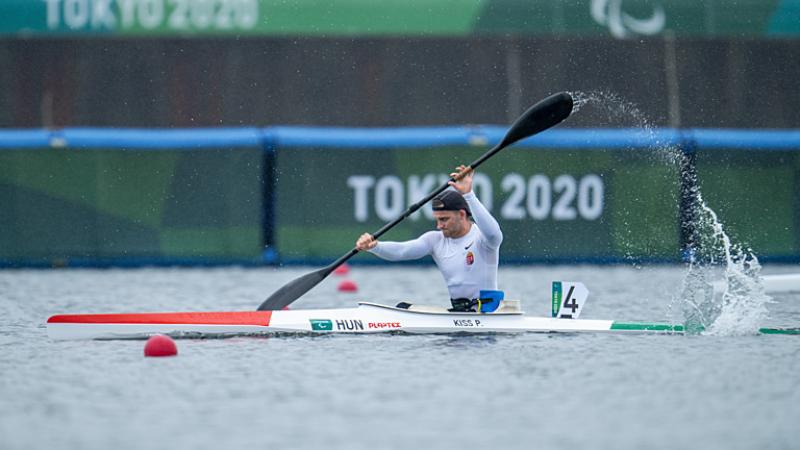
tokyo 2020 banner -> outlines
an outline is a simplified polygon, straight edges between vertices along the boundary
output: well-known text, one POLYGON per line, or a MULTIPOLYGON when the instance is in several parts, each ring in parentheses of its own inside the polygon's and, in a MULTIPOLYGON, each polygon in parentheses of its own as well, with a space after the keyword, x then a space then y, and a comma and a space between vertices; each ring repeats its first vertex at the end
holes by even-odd
POLYGON ((679 36, 749 37, 766 36, 800 36, 800 0, 772 0, 725 2, 704 2, 689 0, 384 0, 329 1, 315 0, 4 0, 0 4, 0 35, 164 35, 179 36, 212 35, 298 35, 321 36, 364 35, 397 35, 462 36, 477 34, 605 36, 624 38, 661 35, 669 30, 679 36))
MULTIPOLYGON (((501 254, 504 260, 521 262, 567 260, 607 261, 646 256, 651 259, 678 259, 680 253, 678 221, 679 178, 675 168, 658 164, 643 152, 535 149, 513 149, 505 151, 480 168, 474 179, 474 191, 500 224, 505 236, 501 254)), ((467 163, 480 155, 480 151, 469 147, 442 147, 427 149, 279 149, 275 171, 275 226, 276 248, 282 260, 311 259, 330 259, 352 247, 357 236, 364 232, 373 232, 400 215, 403 211, 447 180, 446 174, 458 164, 467 163)), ((430 206, 426 206, 382 237, 387 240, 412 239, 435 227, 430 206)))

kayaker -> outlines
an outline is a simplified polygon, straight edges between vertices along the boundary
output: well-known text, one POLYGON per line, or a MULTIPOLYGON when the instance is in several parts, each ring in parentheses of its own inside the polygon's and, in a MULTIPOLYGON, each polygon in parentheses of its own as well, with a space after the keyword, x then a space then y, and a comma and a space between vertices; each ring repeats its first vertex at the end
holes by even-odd
MULTIPOLYGON (((480 201, 472 190, 474 171, 461 164, 450 177, 458 181, 449 181, 451 187, 432 199, 432 208, 437 230, 426 232, 416 239, 403 242, 376 241, 371 234, 365 233, 356 241, 356 248, 361 251, 368 251, 386 260, 397 261, 420 259, 430 254, 443 275, 451 297, 452 311, 466 311, 475 310, 481 290, 497 290, 497 277, 500 247, 503 237, 499 224, 480 201)), ((408 303, 400 303, 398 307, 408 307, 408 303)))

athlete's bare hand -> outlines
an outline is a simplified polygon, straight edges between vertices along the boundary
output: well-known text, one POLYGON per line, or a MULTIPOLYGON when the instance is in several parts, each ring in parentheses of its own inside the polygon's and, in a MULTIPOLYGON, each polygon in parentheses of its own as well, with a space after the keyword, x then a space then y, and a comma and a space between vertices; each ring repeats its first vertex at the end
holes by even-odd
POLYGON ((363 233, 358 239, 356 243, 356 248, 360 251, 364 251, 369 250, 373 248, 377 245, 378 241, 374 239, 372 235, 368 233, 363 233))
POLYGON ((466 194, 472 191, 474 170, 467 166, 461 165, 456 168, 456 172, 451 173, 449 176, 457 181, 450 181, 448 184, 456 189, 462 194, 466 194))

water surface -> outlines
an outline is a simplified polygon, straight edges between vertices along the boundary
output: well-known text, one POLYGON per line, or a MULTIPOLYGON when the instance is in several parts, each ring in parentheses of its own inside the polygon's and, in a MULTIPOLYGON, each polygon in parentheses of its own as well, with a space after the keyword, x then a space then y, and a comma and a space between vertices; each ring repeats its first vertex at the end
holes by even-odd
MULTIPOLYGON (((50 341, 43 326, 47 316, 58 313, 235 310, 253 309, 279 286, 311 269, 188 269, 0 271, 0 449, 276 448, 345 448, 350 449, 609 448, 798 448, 800 440, 800 340, 795 336, 723 336, 553 335, 531 334, 492 336, 400 335, 287 337, 178 341, 179 357, 158 359, 143 358, 143 341, 50 341)), ((549 283, 555 279, 583 281, 592 293, 582 316, 599 319, 670 321, 680 312, 673 305, 686 271, 682 266, 637 269, 629 267, 550 266, 500 268, 500 282, 510 298, 521 298, 528 314, 549 314, 549 283)), ((393 303, 402 300, 443 304, 448 294, 438 272, 432 267, 355 267, 348 277, 361 287, 356 295, 336 292, 341 277, 332 276, 295 304, 295 308, 344 307, 361 300, 393 303)), ((800 297, 782 294, 769 303, 767 325, 800 326, 800 297)), ((763 273, 798 271, 794 266, 767 266, 763 273)))

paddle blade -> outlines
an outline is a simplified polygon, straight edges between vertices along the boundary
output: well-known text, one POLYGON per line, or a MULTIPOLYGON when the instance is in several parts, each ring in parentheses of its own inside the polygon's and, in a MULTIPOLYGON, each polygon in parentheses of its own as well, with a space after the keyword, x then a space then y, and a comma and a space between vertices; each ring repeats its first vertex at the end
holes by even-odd
POLYGON ((498 148, 502 148, 512 144, 522 139, 529 137, 556 125, 565 119, 571 114, 573 107, 573 99, 567 92, 562 92, 550 96, 540 101, 531 107, 513 123, 498 148))
POLYGON ((288 283, 276 291, 261 304, 257 310, 261 311, 266 310, 279 310, 287 306, 303 295, 327 277, 333 269, 329 266, 327 267, 300 277, 288 283))

